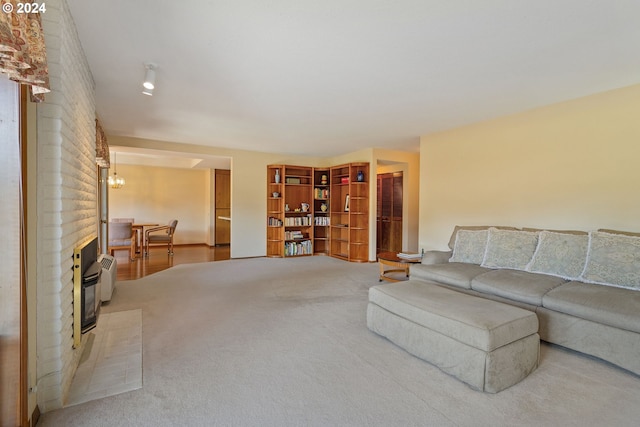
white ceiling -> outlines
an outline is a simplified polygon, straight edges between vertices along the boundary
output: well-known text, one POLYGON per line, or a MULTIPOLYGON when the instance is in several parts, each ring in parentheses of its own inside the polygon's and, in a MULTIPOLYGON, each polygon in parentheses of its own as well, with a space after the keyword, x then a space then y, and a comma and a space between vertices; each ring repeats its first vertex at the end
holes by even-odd
POLYGON ((418 150, 419 136, 594 93, 640 83, 640 1, 634 0, 280 0, 170 0, 68 0, 95 82, 97 111, 107 134, 258 151, 331 156, 369 147, 418 150), (154 97, 141 94, 145 62, 149 61, 159 64, 154 97))
POLYGON ((138 148, 132 147, 115 146, 110 148, 110 161, 116 165, 121 164, 138 165, 158 167, 166 167, 190 169, 223 169, 227 170, 231 169, 231 159, 227 157, 213 156, 190 154, 182 152, 138 148))

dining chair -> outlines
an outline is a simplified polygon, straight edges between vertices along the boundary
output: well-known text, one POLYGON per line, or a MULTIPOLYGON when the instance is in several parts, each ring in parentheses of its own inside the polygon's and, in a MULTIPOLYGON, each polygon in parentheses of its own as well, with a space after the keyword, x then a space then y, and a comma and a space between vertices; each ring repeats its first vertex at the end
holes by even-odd
POLYGON ((170 221, 168 225, 150 228, 145 231, 145 256, 149 256, 149 247, 151 244, 160 245, 158 244, 167 245, 168 254, 173 256, 173 239, 178 220, 175 219, 170 221))
POLYGON ((133 230, 131 222, 109 222, 108 227, 108 251, 113 257, 116 250, 129 250, 129 257, 132 262, 135 258, 135 250, 136 232, 133 230))

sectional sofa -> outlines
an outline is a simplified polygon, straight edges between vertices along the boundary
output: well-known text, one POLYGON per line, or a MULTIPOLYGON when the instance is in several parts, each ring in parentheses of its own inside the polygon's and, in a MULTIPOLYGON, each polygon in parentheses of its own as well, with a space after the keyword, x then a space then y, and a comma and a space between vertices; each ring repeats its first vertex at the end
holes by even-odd
POLYGON ((542 340, 594 356, 640 375, 640 235, 610 230, 600 230, 592 232, 574 231, 560 231, 481 226, 477 227, 456 227, 449 242, 450 251, 427 251, 421 263, 412 265, 410 271, 411 281, 420 280, 427 286, 441 286, 468 294, 503 302, 536 312, 539 322, 539 335, 542 340))

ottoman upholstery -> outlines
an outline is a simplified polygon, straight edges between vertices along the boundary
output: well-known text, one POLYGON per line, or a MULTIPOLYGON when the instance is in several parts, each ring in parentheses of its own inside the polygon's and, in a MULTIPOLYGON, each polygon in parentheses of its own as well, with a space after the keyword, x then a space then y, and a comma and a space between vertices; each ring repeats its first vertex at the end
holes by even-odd
POLYGON ((406 282, 381 285, 370 288, 367 321, 368 328, 383 336, 413 354, 435 365, 478 390, 495 393, 519 382, 537 367, 539 354, 538 320, 535 313, 513 306, 465 294, 427 282, 410 280, 406 282))

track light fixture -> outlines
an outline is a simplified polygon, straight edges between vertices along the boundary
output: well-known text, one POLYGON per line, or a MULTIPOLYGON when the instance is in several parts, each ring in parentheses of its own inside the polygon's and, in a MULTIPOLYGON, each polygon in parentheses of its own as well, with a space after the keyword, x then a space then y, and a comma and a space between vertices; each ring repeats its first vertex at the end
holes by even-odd
POLYGON ((155 87, 155 79, 156 75, 155 70, 157 69, 157 65, 153 63, 144 63, 146 71, 145 78, 143 84, 144 89, 143 93, 147 95, 152 95, 155 87))

